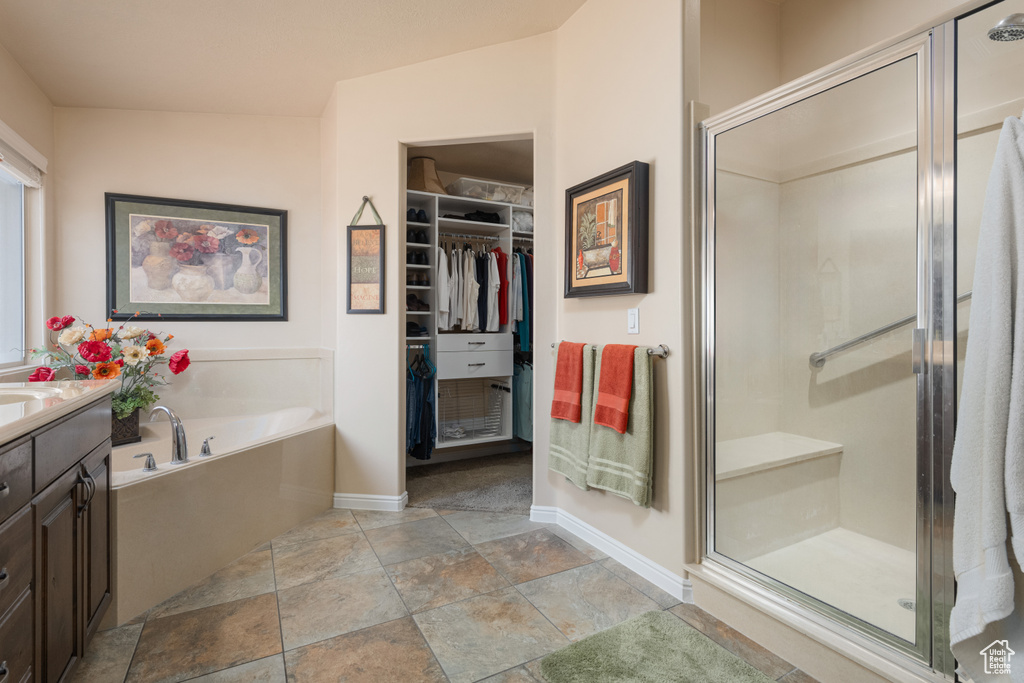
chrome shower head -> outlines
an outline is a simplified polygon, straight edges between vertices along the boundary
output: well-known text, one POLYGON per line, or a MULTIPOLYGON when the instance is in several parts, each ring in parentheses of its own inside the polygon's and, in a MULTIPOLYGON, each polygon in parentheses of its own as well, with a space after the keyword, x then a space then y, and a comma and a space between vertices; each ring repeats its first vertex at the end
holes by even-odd
POLYGON ((996 26, 989 30, 988 35, 990 40, 1003 42, 1014 41, 1024 39, 1024 14, 1018 13, 1010 15, 998 22, 996 26))

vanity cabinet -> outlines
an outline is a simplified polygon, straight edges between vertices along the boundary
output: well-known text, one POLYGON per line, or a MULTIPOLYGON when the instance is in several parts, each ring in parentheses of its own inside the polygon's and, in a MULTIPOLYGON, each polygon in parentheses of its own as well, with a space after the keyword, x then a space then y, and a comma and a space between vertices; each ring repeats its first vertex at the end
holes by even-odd
POLYGON ((12 683, 34 682, 51 683, 68 680, 110 602, 110 400, 108 396, 0 448, 0 681, 12 683), (20 504, 12 509, 11 499, 20 504))

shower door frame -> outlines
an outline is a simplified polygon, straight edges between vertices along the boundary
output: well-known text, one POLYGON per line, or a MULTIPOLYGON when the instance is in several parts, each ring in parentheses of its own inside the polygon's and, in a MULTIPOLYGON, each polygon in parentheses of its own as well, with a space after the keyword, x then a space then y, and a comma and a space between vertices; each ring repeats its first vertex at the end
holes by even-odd
POLYGON ((694 174, 703 184, 697 188, 703 211, 699 239, 704 286, 698 301, 702 327, 698 350, 704 389, 704 405, 698 408, 703 457, 699 459, 698 484, 702 531, 699 535, 701 565, 760 601, 813 622, 902 668, 950 679, 955 673, 948 641, 948 622, 954 587, 951 557, 953 494, 948 478, 955 424, 956 391, 955 134, 956 19, 993 2, 973 2, 883 46, 868 49, 699 124, 697 160, 704 166, 694 174), (912 56, 917 58, 917 250, 917 327, 925 331, 922 348, 918 349, 923 371, 917 374, 916 502, 917 618, 914 645, 868 623, 764 575, 715 551, 715 234, 715 136, 912 56))

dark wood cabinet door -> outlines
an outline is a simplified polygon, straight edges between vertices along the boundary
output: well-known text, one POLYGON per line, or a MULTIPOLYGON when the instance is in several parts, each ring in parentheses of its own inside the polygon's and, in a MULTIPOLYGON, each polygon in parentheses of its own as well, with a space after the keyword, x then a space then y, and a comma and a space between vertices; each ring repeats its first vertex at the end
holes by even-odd
POLYGON ((83 460, 84 473, 88 481, 86 504, 82 516, 82 530, 84 613, 84 636, 87 643, 97 629, 111 599, 110 522, 111 445, 108 440, 83 460))
POLYGON ((36 547, 35 580, 36 614, 36 664, 37 680, 43 683, 56 683, 62 680, 81 655, 83 644, 81 604, 81 532, 80 516, 85 490, 80 468, 76 467, 65 473, 33 500, 36 547))

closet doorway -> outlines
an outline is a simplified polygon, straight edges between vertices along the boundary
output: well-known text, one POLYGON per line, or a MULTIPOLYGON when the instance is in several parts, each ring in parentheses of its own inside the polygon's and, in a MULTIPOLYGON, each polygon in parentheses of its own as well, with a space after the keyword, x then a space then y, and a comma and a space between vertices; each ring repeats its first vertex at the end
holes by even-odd
POLYGON ((532 503, 533 377, 533 139, 528 136, 490 141, 450 142, 406 146, 407 176, 403 190, 405 227, 399 236, 405 253, 404 296, 406 443, 406 487, 409 507, 528 514, 532 503))

